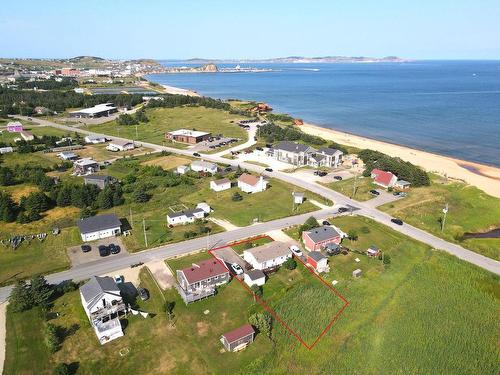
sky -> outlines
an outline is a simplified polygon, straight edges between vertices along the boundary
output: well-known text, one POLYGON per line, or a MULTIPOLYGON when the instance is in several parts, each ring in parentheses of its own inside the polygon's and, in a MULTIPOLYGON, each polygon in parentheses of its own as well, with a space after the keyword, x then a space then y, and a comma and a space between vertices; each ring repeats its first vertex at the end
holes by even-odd
POLYGON ((64 58, 85 55, 123 59, 137 58, 182 59, 198 57, 207 58, 263 58, 292 56, 323 56, 330 55, 383 57, 389 55, 417 59, 500 59, 500 0, 494 0, 274 0, 175 0, 113 0, 25 0, 21 1, 3 0, 0 9, 0 57, 64 58))

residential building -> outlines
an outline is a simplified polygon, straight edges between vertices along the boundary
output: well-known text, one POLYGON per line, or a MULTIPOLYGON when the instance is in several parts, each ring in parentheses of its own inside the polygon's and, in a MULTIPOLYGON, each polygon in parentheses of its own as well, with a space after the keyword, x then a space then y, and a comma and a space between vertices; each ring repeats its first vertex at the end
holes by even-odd
POLYGON ((244 349, 249 344, 253 342, 255 334, 255 330, 253 328, 250 324, 246 324, 236 329, 226 333, 221 336, 220 340, 226 350, 230 352, 235 352, 244 349))
POLYGON ((304 193, 298 192, 292 192, 292 194, 294 201, 295 204, 301 204, 304 202, 305 196, 304 198, 304 193))
POLYGON ((69 115, 70 118, 90 118, 105 117, 109 116, 113 113, 115 113, 118 111, 117 107, 113 106, 113 103, 102 103, 104 104, 99 104, 93 107, 89 108, 82 109, 70 112, 69 115))
POLYGON ((28 141, 34 140, 34 136, 33 133, 26 131, 25 132, 24 130, 19 132, 20 135, 23 140, 28 141))
POLYGON ((193 130, 181 129, 172 131, 165 134, 165 138, 173 141, 183 143, 194 144, 209 140, 212 133, 193 130))
POLYGON ((231 182, 229 179, 225 178, 224 178, 222 179, 221 179, 210 181, 210 189, 211 189, 218 192, 230 189, 231 187, 231 182))
POLYGON ((254 285, 256 285, 261 286, 265 284, 266 277, 262 270, 256 269, 252 269, 254 270, 247 271, 244 275, 244 280, 246 284, 250 287, 254 285))
POLYGON ((79 158, 80 157, 76 154, 72 152, 68 151, 64 151, 57 154, 57 156, 61 159, 67 161, 75 160, 79 158))
POLYGON ((267 180, 265 180, 263 176, 256 177, 256 176, 247 173, 243 173, 238 179, 238 186, 243 192, 250 193, 255 193, 265 191, 267 188, 267 180))
POLYGON ((177 173, 180 174, 185 174, 190 170, 189 166, 183 165, 177 167, 177 173))
POLYGON ((211 213, 212 211, 211 207, 205 202, 200 202, 202 203, 198 203, 196 207, 197 209, 201 209, 207 214, 211 213))
POLYGON ((311 229, 312 230, 303 231, 302 238, 305 248, 310 251, 319 251, 328 244, 334 243, 338 245, 346 235, 336 227, 332 225, 328 226, 322 226, 311 229))
POLYGON ((178 212, 172 213, 167 214, 167 223, 170 225, 175 225, 193 223, 197 219, 204 219, 206 212, 201 208, 194 208, 196 209, 191 209, 178 212))
POLYGON ((103 189, 110 184, 115 182, 116 181, 112 176, 104 175, 97 175, 94 174, 90 175, 84 176, 84 181, 85 185, 94 185, 98 186, 101 190, 103 189))
POLYGON ((244 250, 243 255, 244 260, 248 262, 254 269, 265 270, 278 267, 288 259, 292 257, 292 255, 288 245, 282 242, 275 241, 270 243, 250 249, 244 250))
POLYGON ((84 138, 84 139, 86 143, 97 144, 105 143, 107 140, 108 139, 104 136, 96 135, 89 135, 84 138))
POLYGON ((13 122, 9 122, 7 125, 7 131, 10 132, 22 132, 23 130, 23 125, 19 121, 15 121, 13 122))
POLYGON ((13 147, 8 146, 6 147, 0 147, 0 154, 12 153, 13 151, 13 147))
POLYGON ((323 147, 312 154, 310 159, 308 163, 309 166, 317 168, 322 167, 337 168, 342 164, 342 160, 343 152, 339 150, 325 147, 323 147))
POLYGON ((80 176, 91 174, 97 172, 100 168, 99 163, 91 158, 83 158, 81 159, 76 160, 73 162, 74 170, 74 174, 80 176))
POLYGON ((41 106, 37 106, 34 108, 34 112, 37 114, 41 115, 45 115, 50 113, 50 110, 48 108, 41 106))
POLYGON ((229 282, 230 276, 228 269, 220 262, 213 258, 205 261, 192 264, 192 265, 181 270, 177 270, 176 273, 178 284, 177 289, 186 304, 216 294, 216 287, 229 282))
POLYGON ((134 142, 125 140, 112 140, 114 141, 110 141, 106 148, 107 149, 114 152, 118 151, 122 151, 133 150, 135 147, 134 142))
POLYGON ((76 224, 79 229, 81 236, 83 242, 91 241, 109 237, 115 236, 121 233, 121 223, 118 217, 114 214, 104 214, 76 220, 76 224))
POLYGON ((407 181, 403 180, 397 180, 395 184, 394 183, 394 188, 400 190, 408 190, 410 187, 411 183, 407 181))
POLYGON ((374 183, 387 189, 388 188, 393 187, 397 181, 397 176, 390 172, 379 170, 381 169, 373 169, 371 173, 371 177, 374 181, 374 183))
POLYGON ((120 324, 119 317, 126 314, 127 310, 119 289, 115 281, 110 277, 104 277, 92 276, 88 282, 81 286, 79 290, 83 307, 92 327, 93 327, 98 339, 101 344, 104 344, 115 339, 123 336, 123 332, 120 324))
POLYGON ((217 173, 218 168, 216 164, 209 162, 208 162, 201 160, 196 160, 192 162, 190 166, 191 170, 192 170, 196 172, 201 172, 214 174, 217 173))
POLYGON ((309 166, 316 168, 322 167, 335 168, 341 165, 343 152, 332 148, 323 147, 318 150, 312 147, 303 144, 287 141, 281 141, 268 151, 268 155, 278 160, 298 167, 309 166))
POLYGON ((307 256, 307 263, 311 265, 318 272, 328 272, 329 270, 328 264, 328 260, 321 252, 317 251, 311 251, 307 256))

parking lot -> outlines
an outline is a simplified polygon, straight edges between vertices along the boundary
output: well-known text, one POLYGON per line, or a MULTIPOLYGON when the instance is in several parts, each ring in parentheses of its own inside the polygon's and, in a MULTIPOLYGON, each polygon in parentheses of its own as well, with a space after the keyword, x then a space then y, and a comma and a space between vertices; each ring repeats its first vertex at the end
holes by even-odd
POLYGON ((99 255, 98 246, 103 245, 109 246, 109 244, 114 244, 120 246, 120 252, 117 254, 111 254, 106 257, 121 257, 127 255, 128 253, 125 248, 120 237, 111 237, 91 242, 85 244, 91 245, 91 251, 84 253, 81 248, 81 245, 70 247, 67 250, 68 256, 70 259, 72 266, 75 266, 102 259, 103 258, 99 255))
POLYGON ((232 138, 220 137, 220 139, 215 139, 215 137, 213 141, 204 141, 190 147, 191 148, 188 148, 194 152, 201 152, 205 151, 216 150, 222 147, 238 142, 239 140, 235 138, 232 138))

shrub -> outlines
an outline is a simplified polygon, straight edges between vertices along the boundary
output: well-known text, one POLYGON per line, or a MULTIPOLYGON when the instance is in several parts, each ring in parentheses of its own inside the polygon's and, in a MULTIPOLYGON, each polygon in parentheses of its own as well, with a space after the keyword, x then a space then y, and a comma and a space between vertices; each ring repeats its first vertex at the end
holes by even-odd
POLYGON ((256 296, 261 297, 263 294, 263 288, 260 286, 255 284, 251 286, 251 290, 256 296))
POLYGON ((241 201, 243 200, 243 196, 238 192, 235 192, 232 197, 232 201, 241 201))
POLYGON ((259 332, 270 338, 271 337, 272 329, 272 316, 267 312, 263 312, 265 313, 256 313, 250 316, 249 319, 249 323, 253 326, 258 329, 259 332))
POLYGON ((292 258, 288 258, 283 264, 284 267, 289 270, 294 270, 297 266, 297 262, 292 258))
POLYGON ((54 353, 58 351, 60 347, 61 341, 60 337, 58 333, 59 328, 53 324, 49 323, 47 323, 45 329, 45 341, 51 353, 54 353))
POLYGON ((69 375, 71 374, 70 369, 68 365, 64 363, 59 363, 53 370, 52 375, 69 375))
POLYGON ((353 241, 357 241, 358 239, 358 235, 356 230, 352 229, 348 231, 348 238, 353 241))

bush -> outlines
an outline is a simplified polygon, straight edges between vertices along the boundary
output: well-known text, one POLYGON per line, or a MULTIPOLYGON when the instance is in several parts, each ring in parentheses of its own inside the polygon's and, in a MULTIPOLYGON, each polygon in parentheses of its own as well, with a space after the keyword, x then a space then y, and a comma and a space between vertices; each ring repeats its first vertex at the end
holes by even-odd
POLYGON ((59 363, 53 370, 52 375, 69 375, 71 374, 70 369, 68 365, 64 363, 59 363))
POLYGON ((288 258, 283 264, 284 267, 289 270, 293 270, 296 269, 297 266, 297 262, 292 258, 288 258))
POLYGON ((243 200, 243 196, 238 192, 235 192, 232 197, 232 201, 241 201, 243 200))
POLYGON ((260 286, 255 284, 251 286, 251 290, 256 296, 261 297, 263 294, 263 288, 260 286))
POLYGON ((356 230, 351 229, 351 230, 348 231, 348 238, 353 241, 357 241, 358 239, 358 235, 356 230))
POLYGON ((253 326, 258 329, 259 332, 270 338, 271 337, 272 329, 272 316, 267 312, 263 312, 265 313, 256 313, 250 316, 249 319, 249 323, 253 326))
POLYGON ((129 114, 125 113, 118 116, 118 117, 116 120, 117 124, 122 125, 136 125, 139 123, 136 118, 132 116, 129 114))
POLYGON ((60 337, 58 333, 59 328, 56 326, 50 323, 48 323, 45 328, 45 341, 51 353, 54 353, 58 351, 60 347, 61 341, 60 337))

